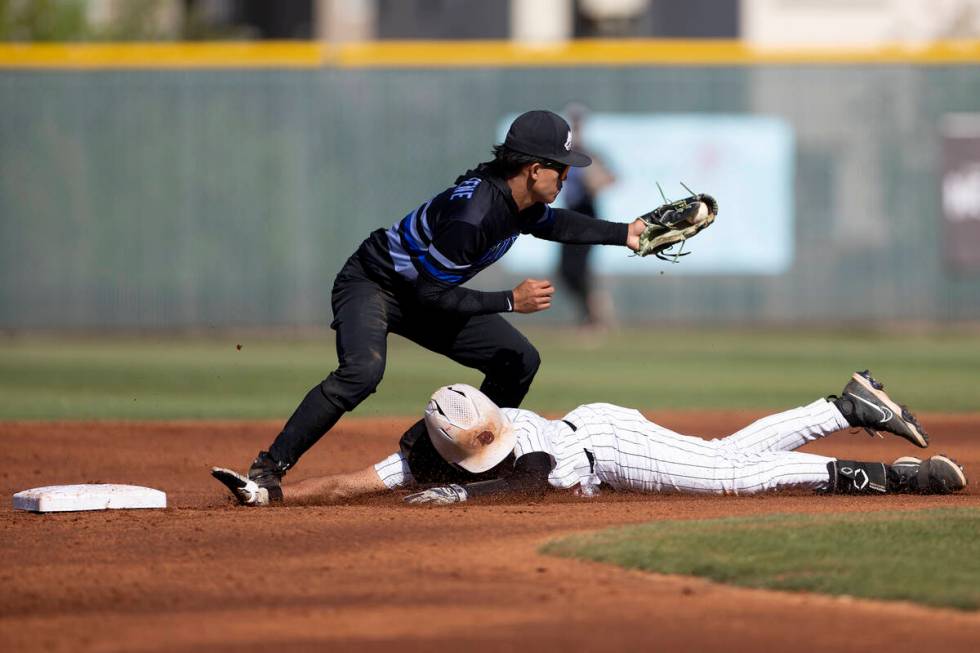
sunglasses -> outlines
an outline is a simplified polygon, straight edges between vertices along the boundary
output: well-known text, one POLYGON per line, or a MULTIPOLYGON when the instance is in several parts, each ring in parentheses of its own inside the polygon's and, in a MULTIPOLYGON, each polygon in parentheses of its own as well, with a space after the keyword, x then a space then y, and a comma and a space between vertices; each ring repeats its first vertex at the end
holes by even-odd
POLYGON ((547 168, 563 173, 569 168, 569 165, 555 161, 549 160, 542 160, 538 163, 543 167, 547 168))

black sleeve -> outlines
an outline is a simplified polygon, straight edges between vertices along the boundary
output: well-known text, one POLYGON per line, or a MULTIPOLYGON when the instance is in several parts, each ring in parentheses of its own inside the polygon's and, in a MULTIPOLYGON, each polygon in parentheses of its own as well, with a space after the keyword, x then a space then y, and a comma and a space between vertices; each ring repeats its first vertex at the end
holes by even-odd
POLYGON ((416 282, 416 295, 419 303, 428 308, 465 315, 476 315, 509 312, 513 310, 513 294, 510 290, 486 292, 465 288, 437 280, 425 274, 420 274, 416 282))
POLYGON ((552 468, 552 458, 545 452, 531 452, 520 457, 514 464, 513 473, 505 478, 469 483, 463 486, 470 497, 475 497, 503 493, 519 493, 532 496, 538 496, 542 494, 549 488, 548 477, 552 468))
POLYGON ((612 222, 598 219, 567 209, 553 209, 554 218, 537 226, 530 232, 535 236, 544 239, 563 243, 580 244, 626 245, 629 224, 612 222))

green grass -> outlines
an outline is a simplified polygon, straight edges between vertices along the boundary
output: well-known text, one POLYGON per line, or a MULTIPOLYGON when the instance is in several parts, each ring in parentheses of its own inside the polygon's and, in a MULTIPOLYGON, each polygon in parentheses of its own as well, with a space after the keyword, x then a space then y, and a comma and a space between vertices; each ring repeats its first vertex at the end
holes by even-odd
MULTIPOLYGON (((525 405, 535 410, 561 412, 583 403, 603 401, 645 409, 788 408, 840 390, 853 370, 870 367, 898 400, 920 411, 980 411, 977 381, 980 376, 980 347, 974 334, 950 332, 923 335, 737 330, 627 330, 602 341, 584 340, 569 331, 529 328, 524 331, 542 353, 543 365, 525 405)), ((0 419, 163 418, 286 418, 308 389, 327 375, 337 364, 332 331, 309 337, 238 335, 200 337, 115 337, 21 336, 0 338, 0 419)), ((478 385, 482 376, 393 335, 389 340, 388 370, 379 391, 358 408, 356 414, 373 416, 417 414, 434 388, 457 380, 478 385)))
POLYGON ((594 560, 654 572, 705 577, 718 582, 755 588, 812 592, 888 600, 904 600, 934 606, 976 611, 980 605, 980 509, 971 508, 847 515, 808 516, 792 515, 655 523, 603 531, 595 534, 570 537, 544 546, 543 553, 594 560))

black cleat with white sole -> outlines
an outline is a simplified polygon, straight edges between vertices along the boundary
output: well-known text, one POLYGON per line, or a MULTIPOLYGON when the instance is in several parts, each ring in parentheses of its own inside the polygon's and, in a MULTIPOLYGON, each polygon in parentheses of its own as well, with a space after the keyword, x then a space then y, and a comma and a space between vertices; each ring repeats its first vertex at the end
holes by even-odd
POLYGON ((852 379, 845 387, 840 397, 832 397, 835 404, 851 426, 864 428, 872 436, 879 435, 882 430, 902 437, 919 447, 924 448, 928 447, 928 435, 908 408, 894 402, 884 391, 884 385, 872 377, 869 370, 853 373, 852 379))
POLYGON ((889 467, 887 473, 887 492, 927 494, 946 494, 962 490, 966 487, 967 481, 963 468, 950 458, 944 455, 936 455, 924 461, 910 456, 898 458, 889 467))

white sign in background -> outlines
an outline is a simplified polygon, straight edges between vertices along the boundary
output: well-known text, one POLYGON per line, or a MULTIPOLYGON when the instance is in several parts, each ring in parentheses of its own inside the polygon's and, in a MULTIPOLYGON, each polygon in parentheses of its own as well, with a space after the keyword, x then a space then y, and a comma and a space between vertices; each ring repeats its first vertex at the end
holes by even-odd
MULTIPOLYGON (((592 251, 593 269, 599 274, 655 274, 669 265, 671 274, 782 274, 793 261, 794 171, 794 139, 791 127, 782 119, 764 116, 704 114, 630 114, 596 113, 590 116, 583 139, 587 147, 603 159, 618 181, 601 193, 596 203, 600 218, 625 223, 663 203, 655 182, 659 182, 670 200, 688 195, 679 182, 683 182, 694 191, 712 194, 719 202, 719 216, 713 225, 686 244, 684 251, 694 252, 675 265, 652 258, 638 259, 621 247, 599 247, 592 251)), ((559 245, 526 236, 520 238, 500 263, 516 274, 545 276, 555 271, 559 245)), ((513 116, 508 116, 500 123, 499 137, 502 142, 513 116)), ((562 206, 560 195, 555 207, 562 206)))

